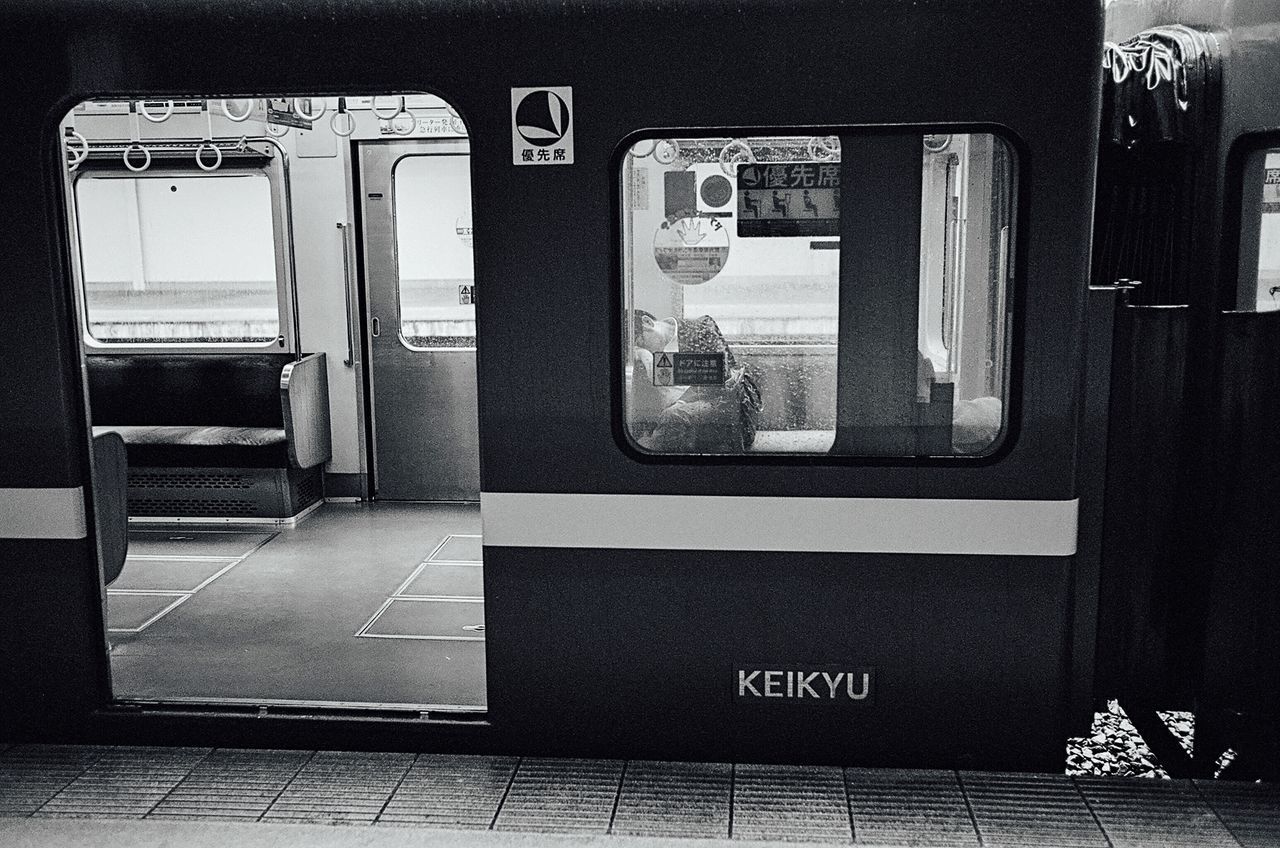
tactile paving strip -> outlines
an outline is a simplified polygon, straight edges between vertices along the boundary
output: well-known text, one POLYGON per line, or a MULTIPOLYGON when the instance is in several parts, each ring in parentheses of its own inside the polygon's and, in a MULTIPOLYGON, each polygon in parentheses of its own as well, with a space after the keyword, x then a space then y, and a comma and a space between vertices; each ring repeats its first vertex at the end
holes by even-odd
POLYGON ((212 753, 185 778, 150 812, 148 818, 246 820, 256 820, 262 816, 312 756, 308 751, 285 751, 220 749, 212 753))
POLYGON ((963 772, 961 782, 983 844, 989 846, 1052 846, 1056 848, 1108 848, 1108 841, 1074 783, 1066 776, 1031 774, 1004 774, 963 772))
POLYGON ((82 774, 40 808, 35 814, 42 817, 115 818, 140 818, 148 813, 208 755, 209 749, 141 747, 137 748, 104 748, 95 760, 82 774))
POLYGON ((68 786, 88 768, 100 756, 100 749, 75 746, 38 745, 24 745, 7 748, 0 757, 0 816, 29 816, 68 786))
POLYGON ((411 767, 378 820, 378 824, 480 828, 490 828, 514 775, 518 760, 513 757, 497 757, 421 755, 411 767))
POLYGON ((367 753, 323 751, 316 753, 262 816, 263 821, 286 821, 334 824, 372 824, 383 810, 413 762, 413 755, 396 753, 367 753))
POLYGON ((1139 778, 1075 778, 1076 782, 1108 836, 1113 848, 1177 848, 1181 846, 1234 846, 1239 845, 1189 781, 1156 780, 1139 778))
POLYGON ((527 758, 521 761, 494 825, 496 829, 550 832, 585 832, 604 833, 608 831, 616 804, 624 765, 622 761, 527 758))
POLYGON ((692 838, 728 838, 732 784, 732 766, 725 764, 682 763, 631 761, 627 765, 611 832, 621 835, 692 838))
POLYGON ((1259 784, 1234 781, 1214 781, 1204 780, 1193 783, 1208 801, 1223 823, 1243 848, 1273 848, 1280 845, 1280 784, 1259 784))
POLYGON ((855 839, 860 844, 907 844, 915 846, 976 846, 980 844, 972 817, 955 773, 950 771, 914 771, 852 769, 845 772, 855 839))
POLYGON ((837 841, 849 843, 852 836, 842 769, 837 768, 737 765, 734 774, 732 836, 736 839, 766 839, 813 842, 837 841))

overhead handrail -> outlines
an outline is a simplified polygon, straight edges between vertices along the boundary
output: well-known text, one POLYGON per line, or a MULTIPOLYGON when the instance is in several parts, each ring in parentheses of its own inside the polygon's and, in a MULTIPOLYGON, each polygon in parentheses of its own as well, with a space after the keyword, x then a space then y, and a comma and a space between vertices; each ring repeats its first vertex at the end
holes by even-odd
POLYGON ((668 165, 674 163, 679 156, 680 152, 680 147, 679 142, 675 139, 665 139, 656 143, 653 158, 661 164, 668 165))
POLYGON ((738 165, 755 163, 756 158, 750 146, 741 139, 733 139, 724 146, 719 155, 719 162, 722 170, 727 176, 736 177, 738 165))
POLYGON ((211 172, 216 170, 221 166, 223 159, 223 154, 220 148, 213 143, 212 122, 212 114, 209 110, 207 101, 202 104, 201 110, 206 119, 206 128, 203 141, 196 150, 195 159, 197 165, 202 171, 211 172), (211 149, 216 157, 212 164, 206 164, 204 157, 205 151, 211 149))
POLYGON ((378 104, 379 96, 374 96, 371 101, 371 109, 374 115, 380 119, 389 121, 393 120, 401 114, 406 111, 406 98, 403 96, 396 96, 397 105, 394 112, 387 114, 380 110, 378 104))
POLYGON ((125 166, 132 172, 139 173, 148 169, 151 163, 151 152, 141 143, 140 128, 137 103, 131 100, 129 106, 131 124, 130 143, 124 150, 122 154, 122 160, 125 166), (131 155, 136 149, 144 155, 143 163, 136 168, 131 160, 131 155))
POLYGON ((72 158, 67 163, 68 171, 75 171, 89 156, 89 144, 86 138, 72 127, 64 129, 63 142, 64 153, 72 158), (79 151, 73 149, 71 141, 79 142, 79 151))
POLYGON ((391 128, 394 134, 401 136, 411 136, 418 126, 418 119, 409 109, 405 108, 401 112, 397 117, 391 120, 391 128), (407 123, 399 119, 408 117, 407 123), (406 128, 402 131, 402 127, 406 128))
POLYGON ((147 170, 150 166, 152 159, 151 153, 145 146, 138 142, 132 142, 124 151, 122 155, 122 159, 125 166, 131 171, 136 173, 140 173, 147 170), (140 152, 144 158, 141 166, 135 166, 130 158, 135 151, 140 152))
POLYGON ((245 99, 242 101, 248 104, 242 114, 234 112, 230 105, 233 101, 229 99, 222 99, 220 102, 222 112, 228 119, 236 123, 240 123, 246 121, 253 113, 256 103, 255 99, 245 99))
POLYGON ((655 139, 648 139, 649 147, 645 152, 637 152, 637 147, 645 141, 639 142, 631 148, 630 152, 633 157, 639 159, 646 158, 654 153, 657 147, 658 141, 655 139))
POLYGON ((808 143, 808 152, 811 158, 820 161, 834 161, 840 154, 840 144, 838 136, 812 137, 808 143))
POLYGON ((356 124, 353 115, 346 110, 346 97, 339 97, 338 102, 337 109, 330 119, 330 128, 333 133, 338 136, 344 138, 350 137, 355 132, 356 124), (342 122, 344 129, 339 129, 340 119, 345 118, 345 122, 342 122))
POLYGON ((323 98, 311 98, 295 97, 291 99, 294 113, 299 117, 309 121, 315 121, 320 119, 327 111, 327 107, 323 98), (309 112, 304 109, 303 105, 303 101, 307 101, 313 105, 316 100, 321 104, 318 111, 309 112))
POLYGON ((169 119, 174 114, 175 104, 173 100, 165 101, 165 111, 157 117, 151 113, 148 109, 145 101, 138 101, 137 107, 142 116, 152 123, 161 123, 169 119))
POLYGON ((198 146, 195 156, 196 163, 203 171, 210 172, 217 170, 221 166, 223 159, 223 154, 221 148, 212 143, 205 143, 198 146), (215 158, 212 164, 206 164, 203 157, 206 150, 211 150, 215 156, 215 158))

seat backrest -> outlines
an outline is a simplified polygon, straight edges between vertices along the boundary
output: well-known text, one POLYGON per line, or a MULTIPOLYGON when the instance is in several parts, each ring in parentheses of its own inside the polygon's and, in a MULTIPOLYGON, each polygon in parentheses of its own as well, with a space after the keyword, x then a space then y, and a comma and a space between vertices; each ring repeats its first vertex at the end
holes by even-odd
POLYGON ((280 428, 284 426, 280 394, 281 371, 294 358, 289 354, 164 354, 90 355, 87 359, 92 424, 102 426, 227 426, 280 428))
POLYGON ((93 494, 97 533, 102 557, 104 583, 109 584, 117 578, 124 567, 128 545, 127 490, 127 461, 125 444, 118 434, 110 432, 95 436, 93 441, 94 461, 93 494))

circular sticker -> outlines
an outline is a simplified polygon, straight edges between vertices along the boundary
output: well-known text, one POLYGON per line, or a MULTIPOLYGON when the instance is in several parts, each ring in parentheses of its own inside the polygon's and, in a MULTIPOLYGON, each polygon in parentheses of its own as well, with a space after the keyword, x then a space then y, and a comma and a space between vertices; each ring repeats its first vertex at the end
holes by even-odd
POLYGON ((455 230, 457 235, 462 242, 470 248, 473 242, 473 227, 471 214, 467 213, 459 216, 455 220, 455 230))
POLYGON ((682 285, 697 285, 709 281, 720 273, 729 255, 729 234, 718 218, 691 216, 663 222, 655 234, 654 245, 654 258, 661 271, 669 278, 682 285))
POLYGON ((709 207, 718 209, 728 204, 732 198, 733 189, 730 180, 721 175, 712 175, 703 181, 700 191, 703 202, 709 207))

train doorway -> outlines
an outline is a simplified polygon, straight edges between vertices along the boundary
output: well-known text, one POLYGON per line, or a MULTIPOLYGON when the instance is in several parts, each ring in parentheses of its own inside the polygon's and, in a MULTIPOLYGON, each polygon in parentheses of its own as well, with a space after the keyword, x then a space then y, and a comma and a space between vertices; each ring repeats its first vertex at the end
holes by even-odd
POLYGON ((95 500, 113 519, 112 543, 100 553, 103 621, 112 696, 119 703, 199 708, 379 710, 404 715, 482 716, 488 707, 480 526, 469 150, 464 124, 443 100, 428 95, 85 102, 63 118, 68 234, 95 452, 95 500), (371 503, 364 475, 372 468, 380 500, 371 503))
POLYGON ((476 367, 475 288, 471 243, 470 147, 465 139, 362 143, 359 147, 363 250, 368 320, 373 491, 378 500, 476 502, 479 497, 479 457, 476 367))

